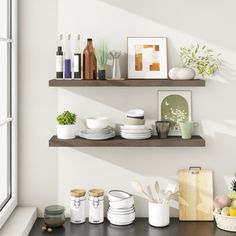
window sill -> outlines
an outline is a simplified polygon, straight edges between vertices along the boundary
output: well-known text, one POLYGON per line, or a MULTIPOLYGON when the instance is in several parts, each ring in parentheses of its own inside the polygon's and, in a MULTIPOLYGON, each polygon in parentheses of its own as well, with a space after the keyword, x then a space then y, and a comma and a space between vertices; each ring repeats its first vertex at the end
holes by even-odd
POLYGON ((20 236, 27 236, 29 233, 33 225, 36 220, 37 216, 37 209, 34 207, 16 207, 16 208, 13 212, 9 218, 0 230, 0 235, 3 236, 15 235, 20 236))

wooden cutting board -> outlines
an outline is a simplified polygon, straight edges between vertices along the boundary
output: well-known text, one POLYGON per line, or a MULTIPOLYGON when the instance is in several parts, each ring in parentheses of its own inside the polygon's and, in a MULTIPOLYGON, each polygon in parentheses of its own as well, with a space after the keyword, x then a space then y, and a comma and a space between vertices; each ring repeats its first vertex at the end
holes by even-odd
POLYGON ((211 170, 203 170, 199 168, 191 168, 178 171, 179 185, 179 219, 182 221, 213 221, 213 216, 212 212, 213 208, 213 179, 211 170))

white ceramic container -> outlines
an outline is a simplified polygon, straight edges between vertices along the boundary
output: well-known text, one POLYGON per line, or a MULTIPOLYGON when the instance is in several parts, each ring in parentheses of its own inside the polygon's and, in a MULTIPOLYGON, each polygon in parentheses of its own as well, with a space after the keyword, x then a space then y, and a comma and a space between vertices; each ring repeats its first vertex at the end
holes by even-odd
POLYGON ((144 111, 141 109, 132 109, 134 110, 130 110, 127 112, 127 116, 130 117, 144 117, 144 111))
POLYGON ((104 196, 97 197, 89 196, 89 222, 95 224, 103 223, 104 221, 104 196))
POLYGON ((187 80, 194 79, 195 75, 195 71, 193 69, 185 67, 175 67, 171 69, 170 68, 169 74, 169 78, 175 80, 187 80))
POLYGON ((109 119, 106 117, 90 117, 86 119, 86 124, 88 128, 93 129, 103 129, 107 127, 109 122, 109 119))
POLYGON ((85 202, 86 198, 84 197, 72 197, 71 195, 70 200, 70 219, 71 223, 80 224, 85 222, 85 202))
POLYGON ((168 225, 169 225, 170 220, 169 211, 169 205, 167 204, 155 203, 149 202, 149 224, 155 227, 164 227, 168 225))
POLYGON ((74 139, 76 137, 75 126, 76 125, 57 125, 57 135, 58 139, 74 139))

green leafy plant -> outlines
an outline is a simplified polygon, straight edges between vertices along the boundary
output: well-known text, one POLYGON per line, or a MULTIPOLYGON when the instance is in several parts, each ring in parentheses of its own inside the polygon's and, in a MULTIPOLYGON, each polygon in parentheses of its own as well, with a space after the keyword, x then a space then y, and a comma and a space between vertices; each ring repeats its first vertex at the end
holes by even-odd
POLYGON ((180 50, 180 56, 185 67, 189 67, 193 69, 202 77, 214 75, 215 73, 219 71, 223 61, 221 58, 221 54, 215 54, 213 50, 208 48, 206 45, 202 45, 196 44, 197 45, 192 45, 189 47, 181 47, 180 50))
POLYGON ((64 111, 63 113, 57 116, 57 121, 59 125, 70 125, 75 124, 76 120, 76 114, 72 113, 68 111, 64 111))
POLYGON ((107 46, 105 42, 103 41, 98 44, 98 45, 95 49, 95 53, 98 65, 98 69, 101 70, 105 70, 106 64, 107 64, 108 54, 107 46))

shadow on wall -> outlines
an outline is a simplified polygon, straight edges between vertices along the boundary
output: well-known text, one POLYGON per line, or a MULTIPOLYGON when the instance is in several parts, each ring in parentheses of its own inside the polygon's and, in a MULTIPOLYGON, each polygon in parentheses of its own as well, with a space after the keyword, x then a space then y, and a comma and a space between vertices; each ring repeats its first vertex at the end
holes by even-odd
POLYGON ((208 1, 200 0, 196 1, 182 0, 175 1, 169 0, 149 0, 147 1, 139 0, 99 0, 115 7, 117 7, 153 21, 170 27, 179 31, 185 32, 203 40, 205 40, 224 48, 236 52, 236 48, 235 39, 232 37, 227 37, 227 35, 232 35, 232 22, 236 22, 236 17, 235 12, 236 4, 234 0, 227 1, 227 5, 222 1, 208 1), (234 16, 234 21, 231 20, 234 16))

